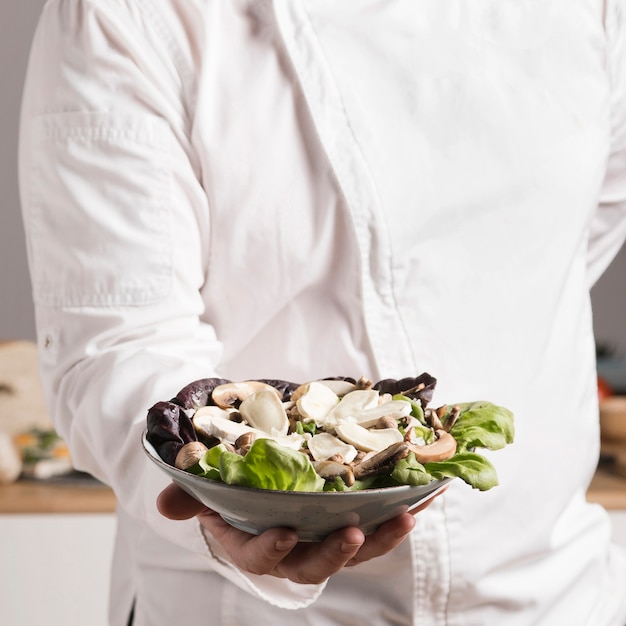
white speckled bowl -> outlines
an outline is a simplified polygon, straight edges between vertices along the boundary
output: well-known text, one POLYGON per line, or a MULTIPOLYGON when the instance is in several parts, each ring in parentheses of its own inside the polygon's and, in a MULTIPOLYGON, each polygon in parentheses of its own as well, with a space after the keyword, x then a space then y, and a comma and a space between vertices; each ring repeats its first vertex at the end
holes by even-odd
POLYGON ((425 486, 402 486, 351 492, 299 492, 266 490, 227 485, 180 470, 165 463, 147 440, 144 432, 142 443, 147 456, 180 487, 208 507, 220 514, 228 523, 241 530, 254 534, 259 534, 272 527, 289 527, 296 530, 301 541, 319 541, 333 531, 346 526, 357 526, 366 534, 372 533, 380 524, 415 507, 441 490, 451 479, 436 480, 425 486))

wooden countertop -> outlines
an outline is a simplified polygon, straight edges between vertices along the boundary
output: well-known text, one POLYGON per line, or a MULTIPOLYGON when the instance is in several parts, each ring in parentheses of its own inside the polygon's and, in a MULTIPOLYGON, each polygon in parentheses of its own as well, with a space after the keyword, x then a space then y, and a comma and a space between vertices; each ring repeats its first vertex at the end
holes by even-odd
POLYGON ((71 483, 20 480, 12 484, 0 486, 0 514, 77 513, 111 513, 115 511, 115 496, 110 488, 95 481, 81 481, 80 485, 75 482, 71 483))
MULTIPOLYGON (((0 514, 76 513, 110 513, 115 511, 115 497, 111 489, 97 482, 62 484, 20 480, 13 484, 0 486, 0 514)), ((608 510, 626 510, 626 476, 621 476, 613 472, 610 467, 600 465, 588 492, 588 501, 603 505, 608 510)))
POLYGON ((619 510, 626 511, 626 476, 621 476, 600 468, 596 474, 588 491, 587 496, 588 501, 600 504, 608 510, 619 510))

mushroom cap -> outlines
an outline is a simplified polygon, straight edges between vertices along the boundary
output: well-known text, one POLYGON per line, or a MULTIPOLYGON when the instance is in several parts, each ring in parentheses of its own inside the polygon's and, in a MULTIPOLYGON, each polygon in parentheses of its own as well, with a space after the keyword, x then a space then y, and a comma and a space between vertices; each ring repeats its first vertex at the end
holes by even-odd
POLYGON ((181 447, 176 456, 174 464, 175 467, 182 470, 186 470, 196 464, 204 455, 208 449, 204 444, 198 441, 194 441, 185 444, 181 447))
POLYGON ((264 390, 273 392, 282 401, 282 393, 276 388, 262 381, 245 381, 243 382, 229 382, 215 387, 212 392, 211 396, 214 403, 221 408, 229 408, 234 407, 250 395, 258 391, 264 390))

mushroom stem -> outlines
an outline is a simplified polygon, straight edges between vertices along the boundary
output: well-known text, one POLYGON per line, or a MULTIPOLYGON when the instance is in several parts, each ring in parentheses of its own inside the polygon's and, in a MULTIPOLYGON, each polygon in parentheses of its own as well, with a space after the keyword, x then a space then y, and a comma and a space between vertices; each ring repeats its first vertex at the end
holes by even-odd
POLYGON ((445 430, 449 432, 455 424, 460 414, 461 409, 459 405, 454 405, 449 416, 446 418, 444 426, 445 430))
POLYGON ((392 444, 383 450, 353 465, 354 476, 358 479, 370 476, 385 473, 399 461, 407 456, 412 448, 405 441, 401 441, 392 444))

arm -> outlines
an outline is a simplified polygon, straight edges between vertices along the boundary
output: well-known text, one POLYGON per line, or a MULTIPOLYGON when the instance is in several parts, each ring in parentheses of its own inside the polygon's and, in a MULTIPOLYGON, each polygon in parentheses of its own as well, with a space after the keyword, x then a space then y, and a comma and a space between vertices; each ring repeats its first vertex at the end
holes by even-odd
POLYGON ((155 26, 152 4, 120 0, 90 1, 55 0, 46 5, 33 45, 24 95, 20 145, 20 186, 39 341, 42 379, 48 406, 56 427, 69 445, 75 465, 113 487, 120 505, 127 513, 182 549, 206 558, 206 565, 253 594, 290 609, 309 603, 322 589, 317 585, 300 585, 240 572, 217 542, 201 532, 198 520, 172 521, 161 515, 156 506, 157 497, 169 481, 145 459, 139 443, 148 407, 195 379, 215 375, 221 346, 212 327, 200 320, 204 309, 200 291, 204 283, 209 235, 209 211, 190 140, 192 116, 188 102, 189 77, 190 52, 171 49, 162 24, 155 26))

